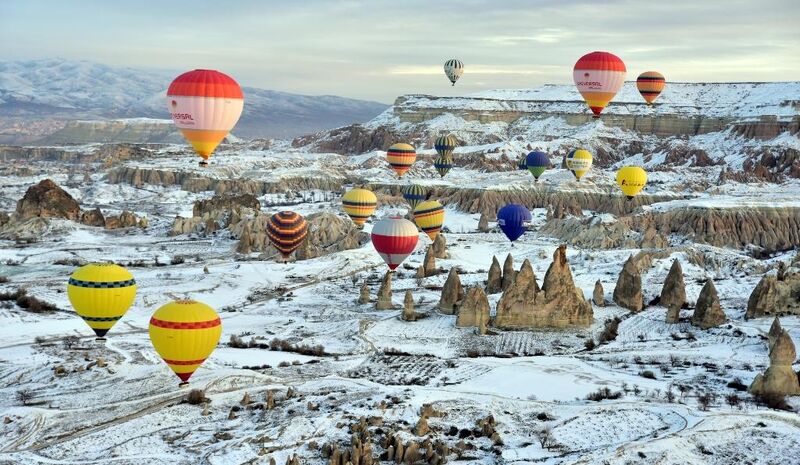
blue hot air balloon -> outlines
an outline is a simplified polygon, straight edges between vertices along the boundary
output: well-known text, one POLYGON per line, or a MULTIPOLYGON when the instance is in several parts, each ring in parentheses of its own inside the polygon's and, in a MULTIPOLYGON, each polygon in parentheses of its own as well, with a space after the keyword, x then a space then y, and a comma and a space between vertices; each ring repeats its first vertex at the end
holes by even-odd
POLYGON ((527 156, 526 160, 526 164, 528 169, 533 175, 537 181, 539 177, 550 165, 550 161, 548 156, 546 153, 539 151, 531 151, 527 156))
POLYGON ((527 229, 529 223, 532 219, 530 211, 524 206, 516 204, 508 204, 499 210, 497 215, 498 225, 507 237, 513 242, 523 235, 527 229))

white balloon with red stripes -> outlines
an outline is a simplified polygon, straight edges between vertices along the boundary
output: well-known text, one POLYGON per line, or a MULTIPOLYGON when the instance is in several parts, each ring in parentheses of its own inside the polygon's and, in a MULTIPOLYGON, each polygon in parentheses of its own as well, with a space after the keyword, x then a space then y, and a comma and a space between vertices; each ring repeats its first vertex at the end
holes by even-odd
POLYGON ((415 249, 419 238, 419 234, 417 226, 407 219, 397 216, 393 216, 382 219, 373 226, 371 234, 372 243, 376 250, 386 263, 391 270, 396 269, 415 249))

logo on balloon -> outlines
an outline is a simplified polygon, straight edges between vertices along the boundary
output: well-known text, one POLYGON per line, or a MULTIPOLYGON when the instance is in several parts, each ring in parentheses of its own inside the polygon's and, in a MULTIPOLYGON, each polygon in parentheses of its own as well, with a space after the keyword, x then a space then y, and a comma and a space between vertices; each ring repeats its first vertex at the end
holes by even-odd
POLYGON ((177 101, 176 100, 172 100, 171 103, 171 107, 172 105, 173 110, 176 109, 177 105, 177 101))

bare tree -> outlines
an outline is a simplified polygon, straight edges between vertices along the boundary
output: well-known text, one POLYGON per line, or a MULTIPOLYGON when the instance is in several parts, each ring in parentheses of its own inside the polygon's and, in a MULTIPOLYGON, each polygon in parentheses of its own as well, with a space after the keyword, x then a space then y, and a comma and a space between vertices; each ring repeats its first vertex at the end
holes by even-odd
POLYGON ((65 349, 70 350, 74 347, 79 343, 79 339, 77 336, 73 335, 67 335, 69 336, 65 336, 62 340, 62 343, 65 349))
POLYGON ((24 405, 28 405, 28 404, 33 398, 33 392, 29 389, 21 389, 16 392, 16 399, 24 405))

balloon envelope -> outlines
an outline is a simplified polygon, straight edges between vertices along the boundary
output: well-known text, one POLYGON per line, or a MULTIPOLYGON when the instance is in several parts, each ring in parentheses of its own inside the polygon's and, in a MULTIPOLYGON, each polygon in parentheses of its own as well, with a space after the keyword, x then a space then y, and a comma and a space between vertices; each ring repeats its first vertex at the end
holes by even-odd
POLYGON ((639 75, 636 82, 637 88, 642 96, 648 104, 652 104, 664 89, 665 85, 665 78, 661 73, 654 71, 648 71, 639 75))
POLYGON ((282 211, 272 215, 267 225, 267 233, 271 242, 282 255, 284 258, 288 258, 302 243, 306 238, 308 230, 308 226, 307 222, 303 216, 292 211, 282 211))
POLYGON ((438 155, 434 162, 434 166, 440 177, 443 177, 449 172, 453 165, 453 160, 451 155, 438 155))
POLYGON ((69 278, 67 289, 68 299, 77 313, 95 333, 98 338, 102 338, 127 311, 134 302, 137 289, 136 283, 131 273, 123 267, 109 263, 93 263, 78 268, 69 278))
POLYGON ((377 206, 377 198, 373 192, 363 188, 354 188, 347 192, 342 198, 343 209, 346 213, 357 226, 362 226, 366 221, 374 212, 377 206))
POLYGON ((403 187, 403 197, 409 204, 413 210, 418 204, 426 199, 428 195, 427 189, 422 186, 418 185, 408 185, 403 187))
POLYGON ((499 210, 497 215, 498 225, 510 241, 514 241, 521 237, 527 229, 528 225, 532 218, 530 211, 524 206, 516 204, 508 204, 499 210))
POLYGON ((456 138, 452 135, 448 135, 444 136, 440 136, 435 142, 434 147, 437 153, 442 156, 447 155, 451 155, 453 151, 458 145, 456 138))
POLYGON ((537 181, 539 177, 549 167, 550 163, 549 157, 546 153, 539 151, 532 151, 527 155, 526 160, 526 165, 529 171, 532 173, 537 181))
POLYGON ((632 199, 636 195, 643 189, 647 181, 647 174, 643 168, 636 166, 627 166, 620 169, 617 173, 616 180, 618 185, 624 194, 628 199, 632 199))
POLYGON ((236 124, 241 115, 244 101, 242 90, 236 81, 226 74, 213 70, 196 69, 180 75, 170 85, 167 92, 167 102, 171 117, 186 139, 203 160, 207 160, 222 140, 226 137, 236 124))
POLYGON ((387 152, 387 160, 390 164, 392 169, 397 173, 398 177, 402 177, 410 168, 416 159, 416 151, 412 145, 405 143, 397 143, 392 145, 387 152))
POLYGON ((155 350, 181 380, 186 383, 199 366, 208 358, 215 348, 220 338, 222 329, 221 321, 217 313, 208 305, 192 300, 178 300, 166 304, 158 309, 152 316, 149 325, 149 336, 155 350))
POLYGON ((444 66, 444 70, 446 75, 454 87, 457 80, 460 78, 464 71, 464 65, 460 60, 456 59, 450 59, 445 62, 444 66))
POLYGON ((373 245, 376 250, 386 263, 391 270, 396 269, 414 250, 418 241, 419 237, 417 226, 413 223, 403 218, 394 216, 383 219, 374 224, 371 234, 371 238, 373 245))
POLYGON ((593 160, 591 153, 589 151, 582 149, 575 149, 569 153, 566 159, 567 168, 573 173, 577 180, 580 180, 591 168, 593 160))
POLYGON ((608 52, 596 51, 583 56, 576 62, 573 72, 573 79, 578 90, 595 116, 598 116, 613 98, 622 86, 626 75, 626 68, 624 62, 618 57, 608 52))
POLYGON ((426 233, 431 240, 434 240, 439 233, 443 224, 445 214, 444 209, 440 202, 433 200, 428 200, 418 204, 413 213, 416 224, 426 233))

